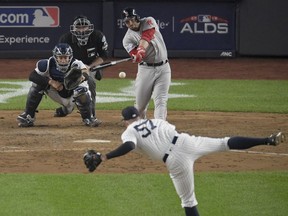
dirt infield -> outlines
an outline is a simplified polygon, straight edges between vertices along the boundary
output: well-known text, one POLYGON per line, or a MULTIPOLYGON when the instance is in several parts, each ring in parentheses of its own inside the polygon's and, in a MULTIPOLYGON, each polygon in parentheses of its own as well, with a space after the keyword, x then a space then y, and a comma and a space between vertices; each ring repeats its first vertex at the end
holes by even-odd
MULTIPOLYGON (((106 152, 120 144, 120 136, 124 128, 120 120, 120 111, 98 111, 98 116, 105 122, 98 128, 89 128, 82 125, 79 114, 75 111, 70 115, 64 118, 53 118, 53 110, 40 110, 37 116, 36 126, 32 128, 18 128, 16 118, 21 111, 0 111, 0 171, 6 173, 20 172, 25 173, 87 173, 82 160, 82 156, 86 149, 93 148, 102 152, 106 152)), ((279 128, 288 133, 288 114, 233 113, 207 112, 168 111, 168 120, 176 125, 179 132, 188 132, 196 135, 216 137, 240 135, 249 136, 265 136, 279 128)), ((255 58, 240 58, 236 59, 170 59, 174 79, 271 79, 278 80, 288 79, 288 59, 255 58)), ((228 171, 257 170, 288 170, 288 143, 275 147, 256 147, 244 152, 231 152, 219 153, 204 157, 197 161, 195 167, 196 171, 228 171)), ((161 162, 154 162, 142 155, 136 153, 132 153, 122 157, 109 161, 99 168, 98 173, 151 172, 165 172, 165 165, 161 162)), ((2 60, 0 62, 0 79, 27 78, 29 74, 34 68, 37 60, 2 60)), ((129 63, 124 63, 106 70, 104 78, 99 84, 104 83, 106 77, 117 77, 114 72, 125 71, 130 79, 135 77, 136 66, 129 63)))

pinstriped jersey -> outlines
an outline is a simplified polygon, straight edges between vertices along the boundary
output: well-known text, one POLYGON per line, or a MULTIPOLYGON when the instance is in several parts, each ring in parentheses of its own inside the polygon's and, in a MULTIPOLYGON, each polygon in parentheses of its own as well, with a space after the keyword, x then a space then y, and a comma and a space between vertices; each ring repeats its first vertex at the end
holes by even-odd
POLYGON ((168 149, 174 137, 177 133, 175 129, 175 126, 171 124, 166 121, 159 119, 139 119, 128 126, 121 136, 123 143, 128 141, 132 141, 136 146, 136 150, 143 153, 156 160, 162 160, 165 153, 168 149))
POLYGON ((152 17, 146 17, 141 19, 140 20, 140 27, 139 31, 134 31, 128 28, 128 29, 123 39, 123 46, 128 53, 135 48, 138 47, 141 36, 143 31, 154 28, 155 32, 154 36, 149 44, 148 48, 146 50, 146 55, 144 59, 143 60, 144 62, 153 63, 159 62, 163 61, 167 59, 167 51, 165 43, 161 33, 160 34, 159 28, 154 18, 152 17))

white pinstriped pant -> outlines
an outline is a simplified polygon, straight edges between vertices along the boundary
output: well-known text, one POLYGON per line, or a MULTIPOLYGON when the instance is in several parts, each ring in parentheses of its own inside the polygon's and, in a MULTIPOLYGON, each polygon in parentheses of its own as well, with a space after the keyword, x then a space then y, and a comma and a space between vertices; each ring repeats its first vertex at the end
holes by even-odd
POLYGON ((195 137, 184 133, 180 134, 176 143, 172 148, 166 161, 166 166, 169 172, 175 188, 177 193, 181 200, 181 207, 192 207, 198 204, 197 200, 195 196, 194 183, 194 168, 193 170, 194 162, 200 157, 211 153, 225 151, 230 150, 227 144, 229 137, 221 138, 197 137, 195 137))

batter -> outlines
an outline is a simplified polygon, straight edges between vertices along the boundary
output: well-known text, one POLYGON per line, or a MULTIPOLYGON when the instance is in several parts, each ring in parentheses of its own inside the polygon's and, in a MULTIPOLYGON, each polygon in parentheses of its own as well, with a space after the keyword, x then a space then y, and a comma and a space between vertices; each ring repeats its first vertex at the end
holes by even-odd
MULTIPOLYGON (((103 161, 124 155, 134 149, 143 153, 155 160, 163 161, 165 163, 177 193, 181 200, 181 204, 184 209, 187 216, 199 216, 197 208, 198 203, 195 196, 194 181, 194 173, 193 166, 195 161, 202 156, 216 152, 227 151, 230 149, 247 149, 259 145, 270 145, 274 146, 278 145, 286 139, 282 132, 278 132, 269 137, 261 138, 239 137, 235 137, 213 138, 196 136, 177 132, 175 126, 161 119, 140 119, 140 114, 135 107, 129 106, 122 110, 122 114, 124 122, 127 128, 123 133, 121 137, 123 144, 114 150, 104 155, 98 152, 91 157, 95 162, 90 163, 86 161, 87 167, 90 171, 94 171, 99 164, 103 161)), ((84 154, 84 161, 87 157, 87 154, 84 154)))
POLYGON ((138 70, 135 82, 135 90, 136 98, 135 105, 139 111, 141 118, 146 118, 146 114, 150 99, 153 98, 155 108, 154 113, 154 118, 166 120, 167 114, 167 105, 169 88, 171 83, 171 68, 168 59, 166 46, 161 33, 160 33, 158 25, 153 17, 147 17, 140 19, 139 15, 137 15, 134 8, 125 8, 122 14, 123 20, 128 29, 123 39, 123 46, 132 58, 134 63, 138 63, 138 70))

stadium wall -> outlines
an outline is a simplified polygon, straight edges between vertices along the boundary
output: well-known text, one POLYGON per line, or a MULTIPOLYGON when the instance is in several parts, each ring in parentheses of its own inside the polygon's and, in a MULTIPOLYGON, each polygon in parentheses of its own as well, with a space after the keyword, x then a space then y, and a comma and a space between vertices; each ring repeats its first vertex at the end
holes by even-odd
POLYGON ((57 42, 61 34, 68 31, 75 17, 81 14, 86 15, 93 23, 96 29, 102 30, 106 36, 109 44, 109 52, 111 57, 127 57, 126 53, 122 46, 122 39, 127 29, 121 19, 121 10, 128 6, 135 7, 140 17, 153 16, 158 23, 166 43, 169 57, 209 57, 213 58, 222 57, 228 58, 245 55, 288 56, 287 42, 288 30, 284 28, 288 21, 285 11, 288 5, 287 0, 277 0, 277 4, 271 0, 193 0, 188 1, 183 0, 179 2, 159 0, 153 1, 93 1, 89 0, 79 1, 74 0, 50 1, 29 0, 24 3, 19 0, 6 1, 0 0, 0 58, 43 58, 51 55, 51 51, 57 42), (48 25, 37 26, 33 21, 35 18, 34 14, 36 10, 42 11, 43 16, 50 17, 54 22, 48 25))

